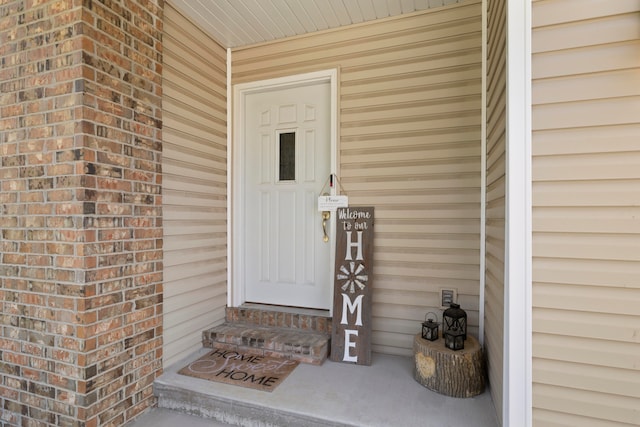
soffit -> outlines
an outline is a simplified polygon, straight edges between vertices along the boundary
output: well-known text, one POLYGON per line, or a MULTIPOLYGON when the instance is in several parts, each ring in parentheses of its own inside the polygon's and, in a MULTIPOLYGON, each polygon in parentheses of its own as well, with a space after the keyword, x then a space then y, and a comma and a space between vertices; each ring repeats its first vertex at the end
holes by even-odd
POLYGON ((172 5, 225 48, 235 48, 313 32, 401 15, 460 2, 464 0, 170 0, 172 5))

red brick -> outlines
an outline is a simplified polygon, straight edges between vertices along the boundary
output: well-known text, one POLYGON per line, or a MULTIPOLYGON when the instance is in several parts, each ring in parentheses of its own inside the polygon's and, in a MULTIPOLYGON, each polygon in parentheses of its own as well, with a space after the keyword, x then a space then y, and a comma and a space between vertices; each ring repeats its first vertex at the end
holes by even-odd
MULTIPOLYGON (((25 412, 60 425, 93 425, 123 422, 153 401, 151 383, 161 369, 162 240, 160 155, 161 145, 161 9, 146 0, 134 0, 125 4, 133 13, 128 15, 120 3, 93 3, 91 9, 73 0, 30 0, 23 11, 5 7, 7 13, 0 24, 0 40, 7 41, 0 50, 5 67, 0 72, 2 84, 0 118, 2 165, 0 169, 0 200, 7 212, 0 219, 2 226, 2 274, 9 274, 1 292, 6 315, 21 322, 24 334, 10 338, 4 343, 11 349, 25 339, 55 343, 55 350, 42 356, 42 345, 26 342, 21 355, 31 357, 28 375, 35 378, 47 373, 42 382, 79 395, 58 394, 57 400, 49 400, 47 388, 34 388, 28 392, 15 395, 16 402, 5 405, 4 421, 17 419, 25 412), (96 353, 102 366, 131 359, 130 371, 95 372, 95 378, 114 398, 98 403, 87 387, 77 387, 77 379, 89 368, 87 355, 105 340, 119 339, 122 345, 111 349, 114 353, 96 353), (137 285, 141 289, 127 294, 133 301, 111 298, 137 285), (127 354, 124 342, 136 349, 127 354), (18 80, 18 62, 24 76, 18 80), (124 26, 126 17, 136 17, 124 26), (128 70, 125 82, 121 70, 128 70), (141 143, 133 148, 134 138, 141 143)), ((35 425, 32 418, 22 424, 35 425)))
POLYGON ((22 254, 3 253, 2 256, 2 262, 6 264, 26 264, 26 255, 22 254))

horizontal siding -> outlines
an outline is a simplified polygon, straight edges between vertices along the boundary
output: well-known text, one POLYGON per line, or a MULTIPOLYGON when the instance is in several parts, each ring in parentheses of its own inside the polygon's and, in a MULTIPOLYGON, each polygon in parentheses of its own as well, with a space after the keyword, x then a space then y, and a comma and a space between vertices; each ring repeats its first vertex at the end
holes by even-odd
POLYGON ((532 121, 533 133, 533 404, 534 423, 542 425, 627 426, 640 424, 640 315, 637 308, 640 303, 640 251, 639 194, 640 180, 640 5, 638 1, 591 2, 588 7, 576 7, 582 2, 568 1, 538 1, 533 3, 532 121))
POLYGON ((538 367, 540 376, 545 379, 547 383, 559 386, 565 386, 570 385, 575 388, 585 390, 592 390, 599 387, 602 392, 613 395, 621 394, 632 398, 636 398, 640 397, 640 389, 636 386, 639 379, 640 373, 636 372, 631 374, 626 370, 613 367, 604 366, 592 366, 578 365, 573 363, 553 362, 544 359, 539 361, 538 367))
POLYGON ((570 414, 537 408, 533 408, 533 417, 538 425, 542 425, 546 427, 565 427, 569 426, 592 427, 609 427, 613 426, 624 427, 633 427, 633 425, 621 423, 613 423, 608 420, 603 420, 575 414, 570 414))
POLYGON ((226 51, 197 29, 168 4, 165 8, 165 19, 163 81, 163 165, 164 237, 164 365, 168 366, 201 347, 201 335, 203 330, 221 321, 224 317, 227 287, 227 232, 226 211, 227 207, 226 168, 226 51))
POLYGON ((536 53, 536 60, 532 62, 532 75, 533 79, 552 78, 565 78, 582 74, 605 72, 615 72, 622 69, 631 69, 636 65, 637 53, 640 46, 640 41, 625 41, 617 43, 603 44, 596 43, 588 48, 573 49, 566 51, 561 50, 536 53), (598 56, 602 59, 593 62, 594 55, 598 56))
POLYGON ((339 71, 339 177, 351 205, 374 206, 376 215, 375 264, 376 289, 373 295, 373 351, 410 355, 413 339, 426 312, 438 306, 439 288, 457 288, 460 302, 468 312, 471 333, 477 334, 479 285, 481 62, 481 2, 470 2, 370 24, 359 25, 232 51, 233 84, 337 67, 339 71))
POLYGON ((595 19, 638 11, 638 4, 637 0, 596 1, 590 1, 587 8, 584 0, 541 1, 536 0, 534 13, 532 15, 532 24, 535 29, 553 25, 571 25, 572 22, 578 23, 584 20, 590 20, 595 19))
POLYGON ((344 76, 340 79, 348 82, 374 77, 378 79, 390 79, 398 72, 408 74, 416 72, 421 73, 438 69, 443 62, 450 61, 452 56, 457 56, 456 65, 477 63, 477 56, 469 53, 481 47, 468 44, 469 33, 478 33, 480 28, 472 23, 479 23, 477 1, 461 7, 455 6, 428 13, 419 13, 400 18, 382 19, 382 23, 357 25, 342 29, 326 31, 251 48, 234 50, 233 69, 234 83, 287 75, 291 69, 300 70, 315 70, 339 65, 344 70, 348 70, 351 76, 344 76), (375 70, 385 69, 382 75, 375 70), (459 51, 454 53, 452 48, 459 51))
POLYGON ((506 144, 505 140, 506 128, 506 55, 506 7, 504 2, 489 1, 487 12, 487 52, 486 135, 486 157, 485 252, 485 319, 485 330, 484 343, 487 360, 490 389, 498 418, 502 418, 503 386, 503 371, 504 367, 503 352, 504 313, 505 241, 505 202, 506 188, 505 179, 506 175, 505 156, 506 144))
MULTIPOLYGON (((599 392, 579 390, 571 388, 543 385, 538 385, 534 398, 534 407, 546 410, 551 410, 559 407, 570 408, 575 408, 575 413, 578 417, 569 419, 575 419, 579 417, 591 418, 590 422, 600 426, 637 426, 637 398, 620 395, 611 395, 599 392)), ((579 425, 589 425, 580 423, 578 424, 559 424, 568 426, 579 425)), ((536 419, 535 423, 539 422, 543 425, 548 425, 536 419)))

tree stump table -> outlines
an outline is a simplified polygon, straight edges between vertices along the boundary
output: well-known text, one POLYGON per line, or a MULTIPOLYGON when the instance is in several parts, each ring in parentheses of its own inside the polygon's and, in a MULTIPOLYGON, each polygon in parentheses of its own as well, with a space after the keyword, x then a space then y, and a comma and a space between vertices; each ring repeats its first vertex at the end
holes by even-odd
POLYGON ((482 348, 474 337, 468 335, 462 350, 454 351, 445 347, 443 338, 433 341, 424 340, 418 333, 414 339, 414 377, 420 384, 433 391, 449 396, 461 398, 473 397, 483 392, 485 385, 485 363, 482 348))

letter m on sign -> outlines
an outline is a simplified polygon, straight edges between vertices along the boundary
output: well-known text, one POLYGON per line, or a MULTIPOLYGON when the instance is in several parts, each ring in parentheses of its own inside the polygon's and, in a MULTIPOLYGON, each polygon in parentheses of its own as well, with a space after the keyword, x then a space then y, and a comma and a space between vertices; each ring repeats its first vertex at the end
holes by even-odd
POLYGON ((334 275, 334 292, 332 326, 331 360, 362 365, 371 365, 371 319, 373 276, 373 245, 374 207, 350 207, 338 209, 336 229, 336 257, 334 275))

